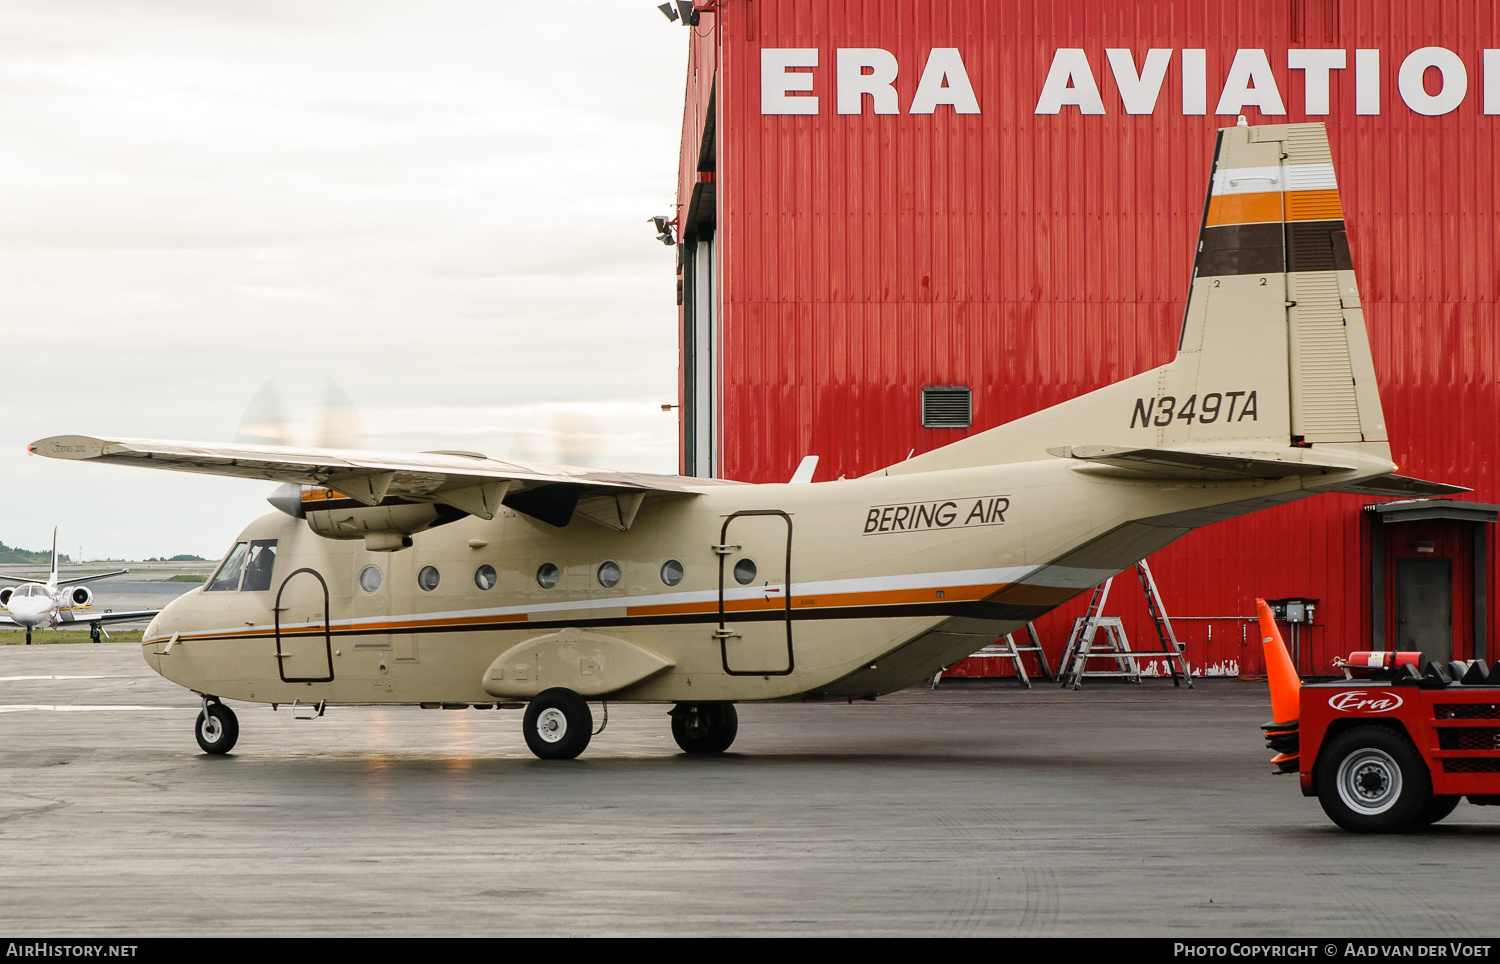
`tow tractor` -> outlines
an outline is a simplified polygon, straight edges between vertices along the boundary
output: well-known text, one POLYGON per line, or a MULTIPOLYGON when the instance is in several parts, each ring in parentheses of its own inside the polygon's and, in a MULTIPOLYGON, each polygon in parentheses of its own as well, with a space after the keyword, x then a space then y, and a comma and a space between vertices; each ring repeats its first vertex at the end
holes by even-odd
POLYGON ((1266 601, 1257 602, 1275 721, 1261 727, 1278 773, 1298 773, 1303 796, 1317 796, 1328 817, 1345 830, 1364 833, 1395 833, 1424 828, 1450 815, 1462 798, 1482 807, 1500 805, 1500 666, 1492 673, 1484 660, 1422 663, 1422 653, 1405 651, 1359 652, 1335 661, 1344 679, 1302 685, 1266 601))

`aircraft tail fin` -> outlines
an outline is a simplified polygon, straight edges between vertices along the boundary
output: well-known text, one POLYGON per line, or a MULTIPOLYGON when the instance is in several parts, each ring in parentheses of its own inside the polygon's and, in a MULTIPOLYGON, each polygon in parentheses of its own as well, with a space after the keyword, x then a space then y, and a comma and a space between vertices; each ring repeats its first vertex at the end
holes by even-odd
POLYGON ((1177 356, 1171 363, 890 467, 890 474, 1044 459, 1048 450, 1110 448, 1189 451, 1225 455, 1331 447, 1367 467, 1389 462, 1389 447, 1326 131, 1321 123, 1222 128, 1218 138, 1177 356))
POLYGON ((52 546, 50 577, 50 581, 53 585, 57 585, 58 573, 58 552, 57 548, 58 532, 58 528, 55 525, 52 546))

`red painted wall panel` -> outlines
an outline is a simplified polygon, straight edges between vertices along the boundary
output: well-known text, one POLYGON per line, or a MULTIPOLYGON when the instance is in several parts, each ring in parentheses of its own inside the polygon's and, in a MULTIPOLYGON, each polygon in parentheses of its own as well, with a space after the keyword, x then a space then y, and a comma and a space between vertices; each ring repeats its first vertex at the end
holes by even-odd
MULTIPOLYGON (((784 480, 804 454, 820 455, 819 479, 862 474, 967 433, 920 428, 920 388, 962 383, 973 387, 976 432, 1170 360, 1175 350, 1216 128, 1235 121, 1212 113, 1237 49, 1264 49, 1287 113, 1273 116, 1245 107, 1249 122, 1327 121, 1396 461, 1405 473, 1473 486, 1477 501, 1499 502, 1496 370, 1500 365, 1500 202, 1500 77, 1485 77, 1482 50, 1500 48, 1500 17, 1494 5, 1447 0, 1377 4, 1330 0, 1150 0, 1114 5, 1077 0, 723 0, 694 32, 686 128, 707 100, 702 84, 717 71, 718 233, 721 278, 723 475, 753 481, 784 480), (899 114, 835 113, 836 50, 876 46, 896 55, 899 114), (1425 45, 1452 49, 1467 68, 1467 95, 1450 113, 1427 117, 1408 106, 1396 79, 1403 58, 1425 45), (816 47, 816 115, 763 115, 759 53, 763 47, 816 47), (929 53, 935 47, 958 48, 981 113, 906 114, 929 53), (1057 49, 1085 51, 1106 113, 1034 112, 1057 49), (1139 65, 1150 47, 1174 51, 1153 113, 1126 114, 1104 51, 1128 47, 1139 65), (1286 67, 1291 47, 1345 49, 1348 67, 1332 72, 1329 115, 1307 116, 1303 72, 1286 67), (1380 50, 1379 114, 1356 113, 1355 50, 1380 50), (1183 48, 1205 50, 1207 114, 1183 114, 1183 48)), ((1325 670, 1332 656, 1369 644, 1369 525, 1356 496, 1325 496, 1196 532, 1151 560, 1171 611, 1194 663, 1259 669, 1257 633, 1239 631, 1256 595, 1322 598, 1303 668, 1325 670)), ((1132 579, 1118 583, 1111 604, 1136 639, 1151 631, 1132 579)), ((1081 600, 1038 624, 1055 656, 1081 600)), ((1491 566, 1489 599, 1500 600, 1500 566, 1491 566)), ((684 188, 691 151, 684 135, 684 188)))

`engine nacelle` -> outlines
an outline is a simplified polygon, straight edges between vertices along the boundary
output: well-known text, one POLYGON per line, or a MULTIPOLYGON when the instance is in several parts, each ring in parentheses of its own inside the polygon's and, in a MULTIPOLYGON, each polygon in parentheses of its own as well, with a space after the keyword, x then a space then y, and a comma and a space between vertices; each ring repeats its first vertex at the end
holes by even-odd
POLYGON ((91 590, 84 586, 76 586, 66 590, 65 595, 66 603, 74 609, 90 607, 93 597, 91 590))
POLYGON ((14 587, 6 587, 0 590, 0 607, 8 606, 10 599, 14 592, 14 587))
POLYGON ((410 535, 462 517, 463 513, 446 506, 423 503, 349 507, 337 509, 316 509, 305 506, 305 518, 312 531, 323 537, 333 539, 363 539, 369 551, 394 551, 411 545, 410 535))
POLYGON ((277 489, 267 500, 277 509, 296 518, 304 519, 314 533, 325 538, 346 540, 363 539, 369 551, 394 551, 411 546, 411 535, 464 517, 467 513, 450 505, 408 501, 395 497, 385 498, 380 505, 366 505, 330 488, 287 484, 277 489))

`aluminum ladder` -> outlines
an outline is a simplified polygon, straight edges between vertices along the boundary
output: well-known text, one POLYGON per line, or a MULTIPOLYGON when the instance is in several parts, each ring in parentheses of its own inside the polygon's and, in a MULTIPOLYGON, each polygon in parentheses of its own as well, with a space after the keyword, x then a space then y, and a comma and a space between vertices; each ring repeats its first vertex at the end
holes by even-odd
MULTIPOLYGON (((1038 635, 1033 623, 1027 623, 1025 628, 1029 636, 1029 642, 1017 643, 1014 638, 1015 631, 973 653, 969 658, 989 659, 996 658, 1012 660, 1018 680, 1024 688, 1031 688, 1031 682, 1021 658, 1023 653, 1034 653, 1038 662, 1040 675, 1049 681, 1054 679, 1038 635)), ((936 689, 944 671, 940 669, 929 682, 929 688, 936 689)))
POLYGON ((1085 616, 1076 619, 1059 666, 1060 685, 1078 690, 1084 676, 1125 678, 1138 683, 1140 679, 1139 660, 1160 659, 1165 661, 1176 687, 1185 679, 1189 688, 1193 688, 1191 673, 1183 652, 1184 646, 1176 638, 1158 588, 1148 564, 1142 559, 1135 568, 1159 641, 1160 649, 1155 651, 1131 651, 1121 620, 1101 615, 1114 577, 1095 586, 1085 616), (1090 659, 1111 658, 1115 660, 1116 670, 1092 670, 1087 667, 1090 659), (1095 648, 1100 629, 1105 631, 1106 647, 1095 648))

